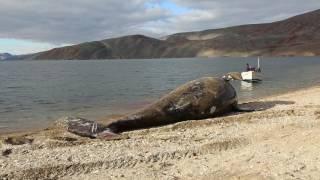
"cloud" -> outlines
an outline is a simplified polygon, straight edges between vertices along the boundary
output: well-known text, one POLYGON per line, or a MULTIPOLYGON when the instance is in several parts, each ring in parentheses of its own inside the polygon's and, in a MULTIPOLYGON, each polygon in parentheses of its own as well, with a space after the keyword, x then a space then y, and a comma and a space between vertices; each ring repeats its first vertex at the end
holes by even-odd
POLYGON ((299 0, 236 0, 201 0, 197 1, 191 0, 171 0, 181 6, 187 7, 210 13, 214 15, 210 22, 208 22, 212 28, 218 28, 237 25, 246 24, 256 23, 271 22, 280 20, 309 11, 315 10, 320 8, 320 0, 308 0, 308 2, 299 0))
POLYGON ((320 0, 310 0, 306 3, 300 0, 256 0, 196 0, 171 0, 171 2, 178 6, 188 10, 188 11, 167 17, 167 18, 157 22, 151 22, 146 26, 155 34, 168 34, 191 31, 195 31, 233 26, 246 24, 263 23, 272 22, 282 20, 292 16, 315 10, 320 8, 320 0))
POLYGON ((0 0, 0 38, 6 38, 25 39, 43 42, 47 42, 59 44, 64 43, 76 43, 86 41, 97 40, 106 37, 113 37, 121 35, 136 33, 138 27, 148 22, 167 17, 169 13, 165 9, 157 8, 146 8, 145 4, 148 0, 132 0, 128 1, 112 0, 54 0, 30 0, 26 1, 20 0, 0 0))
POLYGON ((0 38, 6 38, 26 40, 54 44, 52 45, 71 44, 131 34, 143 34, 151 36, 158 37, 178 32, 202 30, 251 23, 271 22, 282 19, 308 11, 314 10, 320 7, 320 0, 308 0, 308 2, 297 0, 204 0, 128 0, 126 1, 118 0, 30 0, 26 1, 22 0, 0 0, 0 38))

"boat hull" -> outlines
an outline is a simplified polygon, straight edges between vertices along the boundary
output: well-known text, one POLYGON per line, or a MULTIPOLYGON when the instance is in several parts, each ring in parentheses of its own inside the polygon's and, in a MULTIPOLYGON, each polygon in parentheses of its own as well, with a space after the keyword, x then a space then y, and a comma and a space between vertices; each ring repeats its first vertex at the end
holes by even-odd
POLYGON ((246 72, 242 72, 241 74, 243 81, 250 82, 258 82, 262 81, 260 75, 261 74, 254 71, 248 71, 246 72))

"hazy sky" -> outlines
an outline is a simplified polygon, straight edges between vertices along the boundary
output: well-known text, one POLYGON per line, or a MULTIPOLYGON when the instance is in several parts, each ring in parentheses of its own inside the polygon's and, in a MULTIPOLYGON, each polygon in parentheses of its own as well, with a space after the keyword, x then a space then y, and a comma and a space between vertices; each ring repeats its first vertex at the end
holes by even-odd
POLYGON ((99 40, 114 37, 133 34, 143 34, 155 37, 159 37, 178 32, 203 30, 243 24, 269 22, 284 19, 291 16, 318 9, 320 9, 320 0, 0 0, 0 52, 8 52, 16 54, 21 54, 35 52, 49 49, 54 47, 78 43, 86 41, 99 40))

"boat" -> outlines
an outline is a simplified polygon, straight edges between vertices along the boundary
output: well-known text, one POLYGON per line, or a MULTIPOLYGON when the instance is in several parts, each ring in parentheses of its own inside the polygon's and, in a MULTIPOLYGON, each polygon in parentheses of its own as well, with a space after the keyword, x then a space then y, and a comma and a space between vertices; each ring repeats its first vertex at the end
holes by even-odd
POLYGON ((241 74, 243 81, 250 82, 258 82, 262 81, 262 80, 259 74, 257 73, 259 72, 251 71, 245 71, 247 72, 242 72, 241 74))
POLYGON ((255 83, 256 82, 261 82, 262 80, 261 75, 260 58, 259 56, 258 59, 258 63, 257 68, 253 67, 254 68, 248 68, 247 71, 241 73, 241 74, 243 81, 255 83))

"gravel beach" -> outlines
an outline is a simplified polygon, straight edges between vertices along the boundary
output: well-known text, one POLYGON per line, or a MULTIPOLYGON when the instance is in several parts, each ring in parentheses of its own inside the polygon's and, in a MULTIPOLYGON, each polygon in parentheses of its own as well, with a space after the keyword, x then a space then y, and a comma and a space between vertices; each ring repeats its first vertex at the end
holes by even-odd
POLYGON ((234 113, 221 117, 203 120, 183 122, 161 127, 124 133, 121 139, 112 141, 84 138, 66 132, 63 122, 54 126, 41 131, 1 135, 0 150, 0 179, 151 179, 318 179, 320 175, 320 144, 320 87, 319 86, 244 103, 241 105, 261 110, 250 113, 234 113))

